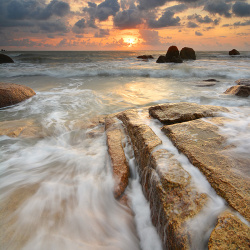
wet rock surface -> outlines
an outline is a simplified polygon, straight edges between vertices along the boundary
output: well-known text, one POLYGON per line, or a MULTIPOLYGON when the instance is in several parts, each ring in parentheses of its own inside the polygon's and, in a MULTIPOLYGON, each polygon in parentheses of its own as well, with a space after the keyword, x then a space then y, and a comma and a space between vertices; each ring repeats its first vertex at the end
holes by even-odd
POLYGON ((196 55, 194 49, 186 47, 185 47, 181 49, 180 53, 180 57, 184 60, 196 60, 196 55))
POLYGON ((212 117, 217 115, 221 112, 227 112, 229 111, 225 108, 215 106, 207 105, 200 105, 193 103, 177 103, 173 104, 162 104, 150 107, 149 109, 149 113, 153 118, 157 119, 162 122, 162 123, 167 125, 171 124, 184 122, 201 118, 206 117, 212 117))
POLYGON ((233 48, 230 52, 229 50, 229 55, 240 55, 240 52, 238 50, 234 49, 233 48))
POLYGON ((241 85, 250 86, 250 79, 240 79, 235 82, 239 85, 241 85))
POLYGON ((0 83, 0 108, 10 106, 16 104, 25 100, 35 95, 37 94, 30 88, 26 86, 22 85, 15 84, 11 83, 0 83))
POLYGON ((212 232, 209 240, 208 247, 208 248, 213 250, 228 249, 249 249, 250 241, 250 228, 244 223, 234 214, 229 211, 226 211, 220 215, 217 222, 216 226, 212 232))
POLYGON ((1 54, 0 52, 0 64, 7 63, 14 63, 14 61, 12 60, 13 59, 8 56, 4 54, 1 54))
MULTIPOLYGON (((226 122, 230 122, 230 119, 221 116, 223 112, 228 113, 228 109, 221 107, 188 103, 177 103, 173 104, 163 104, 143 109, 142 111, 134 110, 129 110, 115 114, 106 120, 107 141, 113 165, 119 166, 118 174, 128 169, 122 146, 123 136, 129 136, 134 151, 144 195, 149 200, 152 221, 155 226, 162 241, 164 249, 190 249, 193 244, 194 231, 190 230, 188 223, 197 217, 205 208, 210 199, 208 195, 197 189, 189 172, 185 170, 175 156, 162 146, 162 141, 147 124, 144 118, 148 111, 151 116, 160 120, 163 126, 162 130, 170 139, 180 152, 184 153, 192 164, 202 172, 216 192, 228 202, 229 206, 241 214, 245 219, 250 220, 250 214, 249 207, 250 201, 248 188, 250 183, 248 172, 249 159, 240 159, 239 155, 230 154, 230 150, 235 146, 226 144, 227 139, 219 133, 219 129, 226 122), (169 123, 173 125, 164 125, 169 123)), ((208 245, 209 249, 221 249, 225 246, 231 249, 240 246, 244 247, 249 241, 249 226, 244 224, 235 214, 225 212, 219 216, 218 221, 212 232, 208 245), (235 237, 229 238, 235 232, 235 237)), ((121 197, 127 185, 127 179, 120 178, 120 190, 121 197)))
POLYGON ((233 86, 228 89, 223 93, 227 94, 234 95, 241 97, 248 97, 250 94, 250 86, 240 85, 235 85, 237 86, 233 86))
POLYGON ((145 60, 149 59, 153 59, 155 58, 151 55, 140 55, 142 56, 138 56, 137 59, 141 59, 145 60))

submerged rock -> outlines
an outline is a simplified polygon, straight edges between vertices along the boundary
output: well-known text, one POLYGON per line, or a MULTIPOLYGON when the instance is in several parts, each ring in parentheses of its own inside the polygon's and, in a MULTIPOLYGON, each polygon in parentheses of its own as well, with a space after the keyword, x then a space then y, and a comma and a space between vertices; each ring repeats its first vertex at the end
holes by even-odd
POLYGON ((14 61, 8 56, 4 54, 1 54, 0 52, 0 64, 7 63, 14 63, 14 61))
POLYGON ((196 60, 196 56, 195 51, 191 48, 185 47, 181 49, 180 53, 180 57, 185 60, 196 60))
POLYGON ((207 79, 202 81, 206 82, 220 82, 218 80, 214 79, 207 79))
POLYGON ((234 95, 242 97, 248 97, 250 94, 250 86, 240 85, 235 85, 237 86, 233 86, 228 89, 223 93, 227 94, 234 95))
POLYGON ((166 62, 166 57, 162 55, 160 56, 159 57, 156 62, 157 63, 166 63, 167 61, 166 62))
POLYGON ((240 52, 235 49, 234 49, 230 51, 229 50, 229 55, 240 55, 240 52))
POLYGON ((0 108, 10 106, 16 104, 25 100, 35 95, 37 94, 30 88, 26 86, 22 85, 15 84, 11 83, 0 83, 0 108))
POLYGON ((145 60, 150 59, 154 59, 152 55, 143 55, 136 57, 139 59, 144 59, 145 60))

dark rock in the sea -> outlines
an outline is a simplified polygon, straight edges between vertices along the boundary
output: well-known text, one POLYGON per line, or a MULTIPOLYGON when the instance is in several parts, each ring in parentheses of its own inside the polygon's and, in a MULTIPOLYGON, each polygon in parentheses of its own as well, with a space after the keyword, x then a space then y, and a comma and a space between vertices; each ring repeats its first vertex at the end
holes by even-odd
POLYGON ((152 117, 157 119, 162 122, 162 123, 167 125, 189 121, 205 117, 212 117, 217 115, 218 113, 223 112, 229 112, 226 108, 209 105, 199 105, 195 103, 190 103, 180 102, 182 103, 161 104, 154 106, 150 107, 149 109, 149 113, 152 117))
POLYGON ((120 199, 123 195, 128 184, 129 172, 129 168, 127 162, 122 145, 122 141, 124 138, 124 136, 121 125, 117 120, 117 118, 113 118, 108 116, 105 121, 105 126, 107 138, 108 151, 111 159, 113 171, 113 174, 115 181, 114 195, 116 199, 120 199))
POLYGON ((180 56, 178 48, 175 46, 170 46, 166 54, 166 62, 182 63, 183 62, 180 56))
POLYGON ((202 81, 206 82, 220 82, 218 80, 214 79, 207 79, 202 81))
POLYGON ((150 59, 154 59, 152 55, 144 55, 136 57, 139 59, 144 59, 145 60, 150 59))
POLYGON ((4 54, 0 54, 0 64, 7 63, 14 63, 14 61, 8 56, 4 54))
POLYGON ((185 47, 181 49, 180 53, 180 57, 185 60, 196 60, 196 56, 195 51, 191 48, 185 47))
POLYGON ((250 86, 250 79, 240 79, 235 82, 239 85, 241 85, 250 86))
POLYGON ((26 86, 22 85, 15 84, 11 83, 0 83, 0 108, 1 108, 13 105, 23 101, 35 95, 37 94, 30 88, 26 86))
POLYGON ((234 49, 230 51, 229 50, 229 55, 240 55, 240 52, 235 49, 234 49))
POLYGON ((167 61, 165 56, 161 55, 161 57, 160 55, 156 62, 157 63, 166 63, 167 61))
POLYGON ((208 247, 209 250, 233 249, 249 249, 250 245, 250 228, 244 223, 235 215, 231 212, 227 210, 227 211, 223 212, 219 217, 216 226, 212 232, 209 240, 208 247))
POLYGON ((240 85, 235 85, 237 86, 233 86, 228 89, 223 93, 228 94, 239 96, 242 97, 248 97, 250 94, 250 86, 240 85))

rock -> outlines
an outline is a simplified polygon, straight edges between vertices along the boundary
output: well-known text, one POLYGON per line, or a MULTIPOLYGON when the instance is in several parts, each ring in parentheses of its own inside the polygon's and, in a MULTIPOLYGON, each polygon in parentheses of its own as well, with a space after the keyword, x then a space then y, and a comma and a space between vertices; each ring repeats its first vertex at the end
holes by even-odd
POLYGON ((167 61, 165 56, 161 55, 161 57, 160 55, 156 62, 157 63, 166 63, 167 61))
POLYGON ((230 51, 229 50, 229 55, 240 55, 240 52, 235 49, 234 49, 230 51))
POLYGON ((240 85, 235 85, 237 86, 233 86, 228 89, 223 93, 227 94, 234 95, 242 97, 248 97, 250 94, 250 86, 240 85))
POLYGON ((107 117, 105 122, 105 126, 107 138, 108 151, 111 159, 113 171, 113 174, 115 181, 114 195, 116 199, 119 199, 123 195, 128 184, 129 173, 129 169, 122 145, 122 142, 124 138, 124 133, 123 135, 121 124, 115 118, 107 117))
POLYGON ((152 55, 144 55, 136 57, 139 59, 144 59, 145 60, 150 59, 154 59, 152 55))
POLYGON ((241 85, 250 86, 250 79, 240 79, 235 82, 239 85, 241 85))
POLYGON ((4 54, 0 54, 0 64, 7 63, 14 63, 14 61, 8 56, 4 54))
POLYGON ((209 240, 208 247, 210 250, 233 249, 249 249, 250 243, 250 228, 245 224, 235 215, 229 211, 225 211, 225 212, 221 214, 218 218, 218 222, 217 222, 216 226, 212 232, 209 240))
POLYGON ((191 48, 185 47, 181 49, 180 53, 180 57, 185 60, 196 60, 196 56, 195 51, 191 48))
POLYGON ((117 117, 123 122, 130 137, 139 169, 140 178, 144 193, 150 204, 152 222, 156 227, 161 238, 165 249, 189 249, 190 241, 192 237, 186 227, 186 222, 200 211, 206 202, 207 198, 205 194, 198 194, 191 184, 190 175, 183 169, 181 165, 174 157, 171 153, 164 149, 156 150, 156 147, 162 144, 161 140, 156 135, 140 118, 136 110, 130 110, 118 114, 117 117))
POLYGON ((218 80, 214 79, 207 79, 202 81, 206 82, 220 82, 218 80))
POLYGON ((157 119, 162 122, 162 123, 167 125, 189 121, 197 119, 204 117, 212 117, 217 115, 221 112, 229 112, 226 108, 208 105, 200 105, 193 103, 189 103, 181 102, 183 103, 165 104, 160 104, 149 108, 149 113, 153 118, 157 119))
POLYGON ((170 46, 166 54, 166 59, 167 63, 169 60, 169 62, 180 63, 182 62, 182 60, 180 56, 178 48, 175 46, 170 46))
POLYGON ((9 83, 0 83, 0 108, 10 106, 16 104, 25 100, 35 95, 36 93, 30 88, 26 86, 22 85, 15 84, 9 83))
POLYGON ((41 126, 35 123, 35 121, 31 119, 27 119, 29 120, 20 120, 6 121, 0 122, 0 136, 3 135, 5 135, 10 137, 14 137, 33 138, 39 138, 44 137, 44 133, 41 126))
POLYGON ((180 152, 186 155, 192 164, 198 168, 204 174, 211 185, 219 195, 225 199, 231 207, 237 211, 249 221, 250 219, 250 205, 249 186, 250 182, 248 174, 249 164, 250 164, 249 159, 243 158, 239 155, 234 155, 227 150, 234 148, 233 145, 226 143, 228 139, 219 134, 219 126, 222 126, 225 122, 229 122, 228 118, 220 117, 210 118, 195 120, 172 125, 164 126, 162 130, 171 140, 180 152))

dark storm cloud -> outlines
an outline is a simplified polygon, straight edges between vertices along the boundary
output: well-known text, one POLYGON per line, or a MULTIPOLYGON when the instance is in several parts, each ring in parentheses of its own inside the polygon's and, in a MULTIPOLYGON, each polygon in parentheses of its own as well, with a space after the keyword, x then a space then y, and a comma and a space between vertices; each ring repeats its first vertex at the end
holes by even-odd
POLYGON ((102 38, 108 36, 109 36, 109 30, 107 29, 100 29, 98 33, 97 31, 94 36, 94 37, 98 38, 102 38))
POLYGON ((64 22, 60 21, 61 20, 57 20, 55 21, 51 21, 41 22, 38 24, 41 31, 43 31, 49 33, 53 33, 57 32, 66 33, 68 32, 68 29, 64 22))
POLYGON ((113 20, 114 22, 114 26, 120 29, 128 29, 137 28, 135 27, 143 22, 140 12, 136 9, 128 9, 130 10, 125 10, 117 13, 113 20))
POLYGON ((170 11, 166 11, 158 20, 152 19, 149 20, 148 23, 149 28, 160 28, 172 26, 176 26, 180 25, 180 19, 177 15, 177 17, 174 17, 174 13, 170 11))
MULTIPOLYGON (((176 1, 174 0, 138 0, 139 4, 139 6, 138 4, 139 9, 144 10, 154 9, 154 8, 162 6, 166 3, 169 2, 176 1)), ((176 0, 177 2, 184 3, 194 3, 200 1, 198 0, 176 0)))
POLYGON ((119 11, 120 7, 120 6, 117 0, 105 0, 105 1, 98 5, 97 7, 96 14, 96 18, 100 20, 98 21, 105 21, 107 20, 109 16, 115 16, 115 14, 119 11))
POLYGON ((176 13, 181 12, 189 8, 188 7, 186 4, 178 4, 180 5, 176 5, 166 8, 165 11, 170 11, 176 13))
POLYGON ((7 17, 8 19, 17 20, 32 19, 39 20, 45 20, 49 19, 53 15, 57 16, 62 17, 66 15, 70 12, 70 8, 69 4, 62 1, 54 0, 50 2, 47 6, 45 6, 41 4, 37 1, 31 0, 25 1, 17 0, 13 0, 8 3, 7 8, 7 17))
POLYGON ((222 16, 224 16, 228 18, 231 17, 231 13, 229 12, 231 9, 231 4, 227 4, 225 1, 221 0, 211 0, 213 1, 208 1, 205 3, 204 10, 205 10, 212 14, 218 14, 222 16))
POLYGON ((200 26, 195 23, 190 21, 187 23, 187 27, 190 28, 195 28, 200 26))
POLYGON ((80 34, 85 33, 84 27, 85 29, 86 27, 87 26, 84 18, 83 18, 79 20, 74 24, 74 25, 72 29, 73 32, 77 34, 80 34))
POLYGON ((218 25, 220 21, 220 18, 214 19, 214 20, 207 15, 205 17, 201 17, 203 16, 196 14, 192 14, 194 15, 189 15, 188 18, 188 20, 195 20, 200 23, 207 24, 213 23, 214 25, 218 25))
POLYGON ((236 2, 233 6, 232 11, 233 9, 233 13, 237 16, 242 17, 249 17, 250 15, 250 4, 242 2, 236 2))

